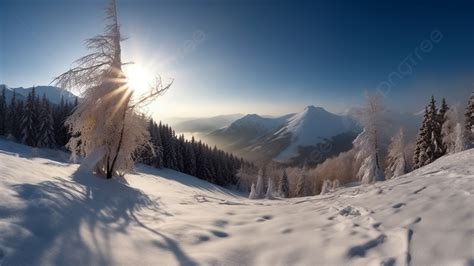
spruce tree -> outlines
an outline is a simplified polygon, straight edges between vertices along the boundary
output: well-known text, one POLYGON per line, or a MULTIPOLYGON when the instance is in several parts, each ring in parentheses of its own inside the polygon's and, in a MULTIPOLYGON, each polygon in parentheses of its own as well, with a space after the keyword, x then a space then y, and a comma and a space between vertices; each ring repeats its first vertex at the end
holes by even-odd
POLYGON ((440 156, 445 155, 447 150, 447 146, 444 142, 443 140, 445 136, 443 135, 442 130, 443 126, 446 122, 447 120, 447 116, 449 109, 449 108, 446 102, 445 98, 443 98, 442 101, 441 107, 440 107, 438 115, 438 119, 439 133, 441 137, 441 144, 442 142, 441 149, 442 149, 441 154, 438 155, 440 156))
POLYGON ((427 161, 429 156, 427 153, 430 146, 430 135, 431 133, 428 112, 428 107, 425 107, 425 111, 423 121, 417 136, 414 157, 413 168, 416 169, 427 164, 427 161))
POLYGON ((22 127, 21 133, 22 135, 21 142, 25 144, 33 147, 37 146, 38 139, 37 130, 38 114, 36 96, 35 91, 35 87, 33 87, 32 91, 28 94, 23 115, 21 129, 22 127))
POLYGON ((472 146, 474 145, 474 91, 473 91, 468 102, 468 104, 466 108, 465 119, 465 125, 466 137, 469 145, 472 146))
POLYGON ((7 88, 3 87, 0 97, 0 135, 7 135, 7 127, 6 129, 7 123, 7 115, 8 110, 6 102, 6 89, 7 88))
POLYGON ((442 131, 442 126, 440 122, 438 110, 436 106, 436 102, 433 95, 430 102, 428 109, 428 114, 430 126, 431 134, 429 154, 430 155, 428 163, 432 162, 443 155, 444 146, 442 140, 441 129, 442 131))
POLYGON ((54 124, 52 114, 52 110, 50 104, 45 95, 43 96, 40 107, 39 118, 39 122, 40 128, 39 126, 38 147, 44 147, 51 148, 55 147, 54 124))

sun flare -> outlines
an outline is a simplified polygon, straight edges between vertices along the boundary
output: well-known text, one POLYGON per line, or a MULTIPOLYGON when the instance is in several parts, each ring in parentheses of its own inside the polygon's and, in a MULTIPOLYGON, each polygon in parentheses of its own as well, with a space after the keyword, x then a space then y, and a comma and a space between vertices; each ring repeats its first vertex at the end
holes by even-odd
POLYGON ((127 82, 130 88, 135 92, 139 94, 145 93, 149 88, 153 82, 153 75, 145 68, 139 65, 135 64, 128 66, 125 70, 125 74, 127 78, 127 82))

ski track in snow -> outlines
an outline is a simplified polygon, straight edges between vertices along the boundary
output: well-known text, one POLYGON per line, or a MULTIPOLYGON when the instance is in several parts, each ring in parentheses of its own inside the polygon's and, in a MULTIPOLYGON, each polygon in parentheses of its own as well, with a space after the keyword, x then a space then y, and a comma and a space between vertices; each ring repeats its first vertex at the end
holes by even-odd
POLYGON ((474 149, 444 158, 402 177, 389 181, 340 189, 330 194, 302 198, 267 200, 250 200, 237 193, 171 170, 140 166, 137 174, 126 175, 126 181, 104 180, 78 170, 78 165, 69 163, 60 152, 43 149, 33 149, 0 139, 0 265, 7 265, 112 265, 297 265, 473 265, 474 229, 473 187, 474 173, 474 149))

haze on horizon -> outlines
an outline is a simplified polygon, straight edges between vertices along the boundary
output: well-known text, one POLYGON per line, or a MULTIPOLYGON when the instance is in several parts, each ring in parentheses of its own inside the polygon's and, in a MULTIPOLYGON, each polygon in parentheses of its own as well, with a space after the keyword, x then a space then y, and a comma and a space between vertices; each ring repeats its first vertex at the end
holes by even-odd
MULTIPOLYGON (((432 93, 439 99, 446 96, 450 103, 464 103, 474 86, 474 23, 471 16, 474 10, 474 1, 418 1, 401 3, 397 1, 301 1, 297 2, 287 1, 180 1, 118 0, 118 7, 122 30, 129 39, 123 43, 124 61, 132 61, 175 81, 170 91, 147 111, 161 117, 194 117, 238 113, 255 113, 269 115, 278 115, 300 111, 307 105, 316 105, 337 113, 362 103, 365 89, 371 91, 381 88, 386 94, 386 101, 391 108, 405 112, 415 112, 421 110, 432 93)), ((68 68, 73 60, 85 53, 84 39, 102 32, 103 9, 107 1, 12 0, 0 0, 0 82, 12 87, 49 84, 54 77, 68 68)))

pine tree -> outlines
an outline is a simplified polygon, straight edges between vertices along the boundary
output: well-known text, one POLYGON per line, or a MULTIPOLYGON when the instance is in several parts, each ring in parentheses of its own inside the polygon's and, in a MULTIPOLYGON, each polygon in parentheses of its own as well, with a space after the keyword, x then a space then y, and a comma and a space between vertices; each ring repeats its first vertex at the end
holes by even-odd
POLYGON ((6 89, 7 88, 3 87, 0 97, 0 135, 7 135, 7 115, 8 110, 6 102, 6 89))
POLYGON ((444 155, 444 146, 442 140, 442 135, 441 133, 442 125, 440 121, 439 116, 438 110, 436 106, 436 102, 433 95, 431 101, 428 107, 428 114, 431 131, 431 149, 432 153, 428 163, 432 162, 443 155, 444 155))
POLYGON ((283 173, 279 181, 279 186, 278 191, 281 197, 286 198, 290 197, 289 196, 289 182, 286 170, 287 169, 283 170, 283 173))
POLYGON ((39 124, 40 124, 38 140, 38 147, 44 147, 51 148, 55 147, 54 124, 52 114, 52 110, 50 104, 45 95, 43 95, 39 115, 39 124))
POLYGON ((424 118, 417 137, 414 157, 413 168, 416 169, 421 167, 427 164, 428 158, 431 156, 428 154, 430 147, 430 140, 431 132, 428 113, 428 107, 425 107, 424 118))
POLYGON ((391 142, 388 149, 388 153, 387 157, 385 174, 387 178, 391 178, 399 176, 404 174, 407 172, 406 165, 405 155, 404 151, 405 147, 405 139, 404 130, 401 128, 393 138, 392 136, 391 142))
POLYGON ((23 115, 21 129, 22 127, 21 133, 22 135, 21 142, 32 147, 36 147, 38 142, 38 134, 37 136, 38 131, 36 130, 38 119, 37 115, 38 115, 36 96, 35 91, 35 87, 33 87, 32 91, 28 94, 23 115))
POLYGON ((468 142, 469 146, 474 146, 474 90, 471 94, 468 104, 466 108, 465 117, 465 124, 466 138, 468 142))
POLYGON ((443 140, 444 139, 443 130, 442 132, 443 127, 446 122, 448 118, 447 117, 448 112, 450 109, 447 104, 445 98, 442 99, 442 104, 439 110, 438 117, 438 121, 439 133, 441 141, 441 149, 442 149, 440 154, 437 155, 440 157, 446 154, 447 147, 443 140))
POLYGON ((10 106, 10 113, 9 117, 10 129, 10 133, 15 139, 19 141, 22 140, 22 121, 24 114, 24 105, 23 101, 17 101, 16 98, 16 92, 14 92, 10 106))

